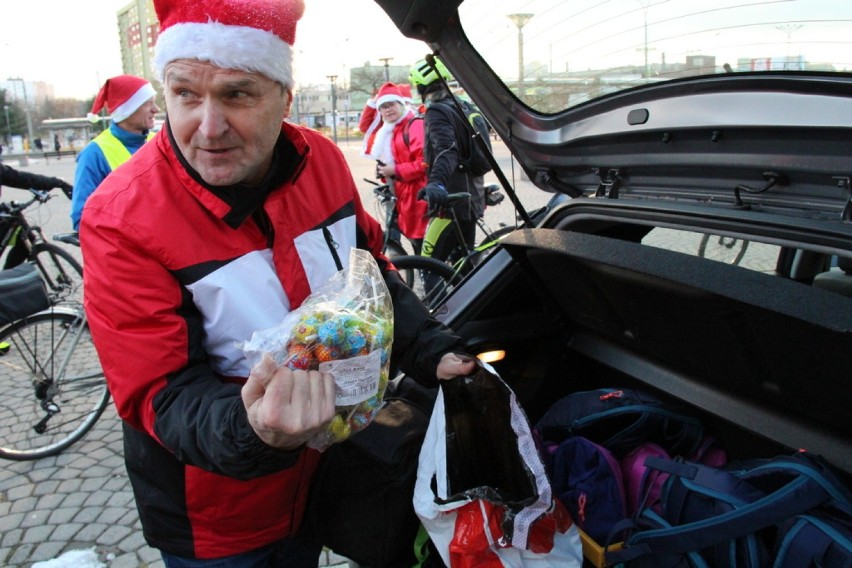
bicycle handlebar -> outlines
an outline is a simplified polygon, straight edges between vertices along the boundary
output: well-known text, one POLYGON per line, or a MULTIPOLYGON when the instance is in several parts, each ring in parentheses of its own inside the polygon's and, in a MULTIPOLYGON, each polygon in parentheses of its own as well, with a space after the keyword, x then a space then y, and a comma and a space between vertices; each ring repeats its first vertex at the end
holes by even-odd
POLYGON ((35 202, 45 203, 53 197, 49 192, 51 190, 37 190, 31 188, 27 190, 33 194, 33 198, 24 202, 18 202, 14 200, 0 204, 4 206, 3 211, 4 214, 16 214, 22 212, 35 202))
POLYGON ((72 232, 70 233, 65 233, 55 234, 52 238, 57 241, 75 246, 80 246, 79 236, 79 232, 72 232))
POLYGON ((446 202, 447 205, 457 202, 465 200, 469 200, 472 194, 468 192, 457 192, 459 193, 448 194, 446 202))

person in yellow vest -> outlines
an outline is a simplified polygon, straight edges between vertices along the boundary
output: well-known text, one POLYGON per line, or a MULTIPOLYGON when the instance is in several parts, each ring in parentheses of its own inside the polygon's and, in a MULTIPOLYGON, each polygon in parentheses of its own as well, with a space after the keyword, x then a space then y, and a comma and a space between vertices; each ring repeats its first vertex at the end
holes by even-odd
POLYGON ((92 140, 78 156, 72 198, 71 218, 74 231, 78 230, 85 202, 103 180, 114 170, 129 159, 153 134, 150 130, 154 127, 155 116, 160 110, 154 99, 156 91, 149 81, 132 75, 120 75, 107 80, 98 93, 88 118, 94 122, 101 118, 97 115, 104 107, 111 114, 109 127, 92 140))

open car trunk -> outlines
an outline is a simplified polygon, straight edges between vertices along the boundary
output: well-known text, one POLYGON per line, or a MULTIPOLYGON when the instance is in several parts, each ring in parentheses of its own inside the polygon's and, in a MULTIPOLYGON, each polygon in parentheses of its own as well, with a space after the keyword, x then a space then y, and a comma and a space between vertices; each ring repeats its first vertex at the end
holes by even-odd
POLYGON ((462 335, 476 354, 502 353, 492 364, 517 395, 533 426, 559 400, 572 393, 608 388, 646 391, 699 419, 733 461, 788 455, 802 449, 822 456, 841 473, 847 486, 852 480, 852 385, 847 377, 852 366, 852 99, 848 56, 839 48, 820 55, 820 45, 842 45, 843 15, 824 2, 803 1, 763 10, 752 4, 718 3, 712 8, 685 0, 662 2, 507 2, 479 0, 377 0, 403 35, 424 41, 453 75, 455 94, 473 99, 514 158, 512 171, 494 173, 515 205, 529 185, 555 196, 543 211, 517 211, 523 228, 509 235, 436 309, 436 315, 462 335), (787 57, 775 58, 769 32, 800 30, 796 43, 787 35, 787 57), (658 62, 647 59, 650 47, 665 56, 658 62), (523 179, 509 182, 516 162, 523 179), (644 50, 644 66, 635 62, 644 50))
POLYGON ((651 227, 616 220, 591 222, 574 201, 572 214, 557 209, 543 228, 518 231, 503 240, 502 248, 474 273, 439 312, 479 352, 505 350, 505 358, 493 364, 516 393, 533 424, 558 399, 571 392, 610 387, 639 388, 692 410, 733 459, 776 456, 803 448, 822 455, 846 474, 852 477, 852 418, 848 409, 852 387, 847 379, 852 360, 852 299, 789 279, 644 243, 651 227))

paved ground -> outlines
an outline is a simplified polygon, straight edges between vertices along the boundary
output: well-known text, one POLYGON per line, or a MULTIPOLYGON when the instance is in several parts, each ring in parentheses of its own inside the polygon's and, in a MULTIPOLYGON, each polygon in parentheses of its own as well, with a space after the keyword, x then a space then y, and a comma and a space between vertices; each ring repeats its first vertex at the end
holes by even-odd
MULTIPOLYGON (((119 421, 111 404, 94 429, 82 440, 58 456, 25 462, 3 462, 0 471, 0 566, 29 568, 35 562, 53 559, 70 550, 94 549, 108 568, 161 568, 163 564, 157 551, 147 546, 143 540, 136 510, 123 462, 119 421)), ((57 191, 57 196, 32 214, 30 220, 44 227, 46 235, 70 231, 69 201, 57 191)), ((362 178, 374 178, 373 162, 359 156, 359 143, 341 141, 340 146, 346 155, 368 207, 372 209, 373 198, 370 186, 362 178)), ((65 157, 59 160, 33 160, 21 170, 60 177, 73 182, 74 161, 65 157)), ((512 222, 513 214, 508 199, 502 205, 489 211, 488 218, 493 222, 512 222)), ((519 183, 537 207, 546 200, 527 181, 519 183)), ((348 566, 346 559, 324 552, 321 564, 329 566, 348 566)), ((25 193, 4 187, 2 200, 23 199, 25 193)), ((500 145, 496 153, 503 163, 508 164, 508 152, 500 145)), ((490 173, 488 181, 497 181, 490 173)), ((19 165, 7 160, 12 167, 19 165)))

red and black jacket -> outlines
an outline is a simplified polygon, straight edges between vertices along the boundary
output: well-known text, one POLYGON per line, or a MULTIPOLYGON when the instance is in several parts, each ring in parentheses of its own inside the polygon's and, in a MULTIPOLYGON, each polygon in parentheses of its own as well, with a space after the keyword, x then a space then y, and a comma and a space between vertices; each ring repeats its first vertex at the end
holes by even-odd
POLYGON ((85 265, 85 303, 92 335, 125 431, 125 457, 148 544, 182 557, 214 558, 248 551, 294 533, 301 522, 310 478, 320 456, 313 450, 283 452, 264 445, 250 428, 239 391, 249 371, 236 342, 247 340, 253 331, 276 326, 287 312, 299 306, 309 293, 346 265, 351 246, 371 250, 382 268, 395 303, 393 363, 422 381, 434 381, 439 356, 459 347, 460 340, 434 319, 404 285, 381 252, 381 227, 365 211, 342 153, 320 133, 284 123, 272 172, 261 188, 207 186, 183 160, 165 129, 108 177, 86 203, 80 233, 85 265))

